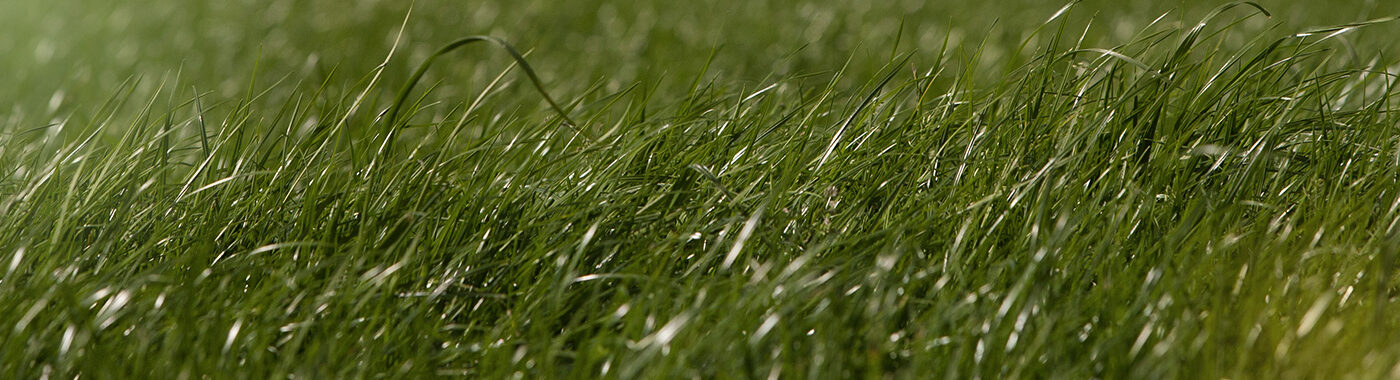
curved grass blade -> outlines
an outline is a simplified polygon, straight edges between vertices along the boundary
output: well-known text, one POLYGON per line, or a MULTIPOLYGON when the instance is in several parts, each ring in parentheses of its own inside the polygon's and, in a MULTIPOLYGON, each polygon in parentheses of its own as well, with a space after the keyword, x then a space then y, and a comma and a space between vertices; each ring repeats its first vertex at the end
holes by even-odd
POLYGON ((1252 1, 1238 1, 1221 5, 1210 12, 1196 25, 1185 36, 1175 52, 1158 71, 1163 74, 1175 68, 1176 64, 1189 52, 1204 29, 1211 21, 1226 11, 1239 6, 1248 6, 1253 8, 1266 17, 1271 18, 1272 14, 1260 4, 1252 1))
POLYGON ((390 108, 386 119, 391 127, 396 126, 402 106, 413 89, 428 69, 436 59, 458 48, 478 42, 487 42, 495 45, 506 51, 521 67, 536 89, 550 106, 562 119, 566 125, 592 140, 591 136, 581 130, 576 122, 568 116, 568 112, 563 109, 549 94, 536 73, 521 54, 513 46, 501 39, 491 36, 477 35, 462 38, 445 45, 437 50, 422 63, 418 67, 404 86, 399 92, 394 103, 390 108))
POLYGON ((1085 48, 1083 49, 1076 49, 1062 54, 1061 59, 1081 53, 1099 53, 1103 57, 1110 57, 1118 59, 1144 70, 1150 70, 1150 67, 1144 63, 1138 60, 1128 56, 1108 49, 1096 48, 1085 48))

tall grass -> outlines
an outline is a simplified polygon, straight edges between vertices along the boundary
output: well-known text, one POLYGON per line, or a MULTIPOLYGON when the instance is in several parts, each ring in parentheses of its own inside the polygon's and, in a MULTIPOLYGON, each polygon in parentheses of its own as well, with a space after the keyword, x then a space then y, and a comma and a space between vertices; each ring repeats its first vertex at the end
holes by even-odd
MULTIPOLYGON (((1269 15, 1259 4, 1236 2, 1185 25, 1159 20, 1109 45, 1092 44, 1064 18, 1081 10, 1068 8, 1032 30, 1003 66, 985 64, 988 45, 945 43, 916 55, 901 47, 867 70, 775 74, 756 84, 698 72, 684 86, 573 84, 529 100, 501 95, 521 86, 502 64, 475 96, 407 99, 427 64, 395 93, 380 81, 332 73, 318 84, 290 75, 262 88, 254 78, 240 97, 220 98, 179 77, 130 79, 97 107, 38 124, 29 117, 0 126, 0 377, 348 378, 371 377, 740 377, 1157 378, 1393 377, 1400 373, 1394 294, 1400 218, 1400 147, 1393 62, 1348 41, 1388 18, 1322 29, 1251 28, 1269 15)), ((514 49, 504 45, 542 94, 547 86, 514 49)), ((532 52, 531 63, 568 59, 532 52)))

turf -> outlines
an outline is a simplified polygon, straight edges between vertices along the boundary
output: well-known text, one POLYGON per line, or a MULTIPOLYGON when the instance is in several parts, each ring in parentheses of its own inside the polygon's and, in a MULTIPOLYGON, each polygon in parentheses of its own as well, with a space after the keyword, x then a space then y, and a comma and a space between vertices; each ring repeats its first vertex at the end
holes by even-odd
POLYGON ((1076 3, 762 2, 517 2, 230 1, 205 4, 55 0, 5 2, 0 20, 14 31, 0 36, 3 79, 0 116, 0 378, 854 378, 1400 378, 1400 299, 1400 124, 1391 5, 1370 0, 1317 4, 1081 1, 1076 3))

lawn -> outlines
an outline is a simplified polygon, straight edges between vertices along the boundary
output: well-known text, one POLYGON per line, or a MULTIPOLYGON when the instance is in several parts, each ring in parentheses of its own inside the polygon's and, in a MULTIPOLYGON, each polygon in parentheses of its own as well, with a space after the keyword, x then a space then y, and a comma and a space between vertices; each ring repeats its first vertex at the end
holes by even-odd
POLYGON ((0 378, 1277 378, 1400 378, 1400 146, 1400 62, 1397 57, 1400 3, 1376 0, 1313 2, 975 1, 462 1, 283 0, 177 1, 10 0, 0 7, 0 378))

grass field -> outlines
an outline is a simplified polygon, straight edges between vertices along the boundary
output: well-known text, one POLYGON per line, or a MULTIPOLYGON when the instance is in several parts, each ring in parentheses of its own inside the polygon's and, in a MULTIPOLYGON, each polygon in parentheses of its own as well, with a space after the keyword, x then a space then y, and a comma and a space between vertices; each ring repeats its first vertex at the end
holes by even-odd
POLYGON ((0 3, 0 378, 1266 378, 1400 378, 1400 117, 1397 3, 1378 0, 1238 3, 1087 0, 1068 5, 1029 1, 720 1, 716 2, 239 0, 214 2, 158 1, 17 0, 0 3), (469 34, 498 37, 509 46, 479 40, 435 56, 436 50, 469 34))

